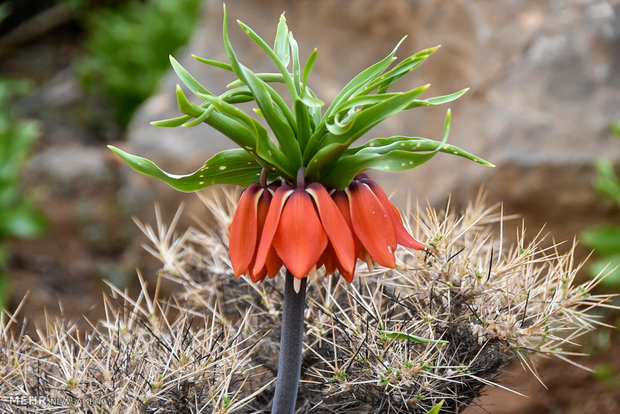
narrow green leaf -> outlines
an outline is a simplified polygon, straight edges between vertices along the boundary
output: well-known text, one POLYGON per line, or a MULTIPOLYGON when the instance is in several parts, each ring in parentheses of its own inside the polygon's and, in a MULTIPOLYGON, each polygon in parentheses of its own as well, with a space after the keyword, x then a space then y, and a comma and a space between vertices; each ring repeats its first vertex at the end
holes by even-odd
POLYGON ((153 162, 145 158, 130 154, 113 146, 107 146, 120 157, 131 167, 138 172, 165 182, 175 189, 186 192, 196 191, 211 185, 220 184, 231 184, 245 186, 258 182, 262 167, 256 161, 252 155, 242 149, 233 149, 220 152, 211 158, 199 169, 191 174, 183 175, 171 174, 163 171, 153 162))
POLYGON ((248 149, 252 149, 256 148, 256 141, 255 134, 242 123, 238 120, 228 115, 214 111, 210 115, 205 121, 208 124, 225 135, 242 148, 248 149))
POLYGON ((404 339, 420 343, 437 343, 444 344, 449 342, 445 340, 436 340, 425 338, 419 336, 401 332, 386 330, 381 330, 380 332, 387 337, 391 339, 404 339))
POLYGON ((440 47, 438 46, 426 49, 404 59, 389 71, 385 73, 372 82, 364 92, 368 93, 376 88, 378 89, 377 93, 385 93, 390 85, 396 81, 409 73, 419 66, 440 47))
POLYGON ((305 95, 303 97, 299 97, 300 101, 304 103, 307 107, 314 108, 321 108, 325 103, 317 98, 307 94, 303 94, 305 95))
POLYGON ((185 127, 193 127, 198 125, 206 121, 213 111, 214 107, 211 105, 204 109, 204 110, 202 114, 194 119, 183 124, 182 126, 185 127))
POLYGON ((153 121, 152 120, 151 125, 161 127, 165 127, 169 128, 178 127, 180 126, 192 118, 190 115, 184 115, 182 116, 168 119, 153 121))
POLYGON ((185 95, 180 85, 177 85, 176 89, 177 103, 180 110, 184 113, 193 117, 197 117, 203 114, 203 109, 197 105, 191 104, 185 95))
POLYGON ((317 49, 315 48, 310 55, 304 66, 303 74, 302 79, 302 95, 305 95, 305 92, 308 79, 313 67, 316 60, 317 54, 317 49))
MULTIPOLYGON (((257 34, 248 26, 241 21, 237 21, 239 25, 249 37, 253 40, 267 53, 278 68, 283 76, 285 82, 293 99, 297 96, 297 92, 290 74, 285 66, 270 46, 257 34)), ((240 75, 239 77, 243 79, 240 75)))
POLYGON ((356 92, 365 87, 370 82, 386 70, 395 59, 394 55, 396 51, 405 38, 404 36, 399 42, 391 53, 385 58, 364 70, 352 79, 341 91, 336 97, 328 109, 327 108, 326 116, 332 115, 334 109, 338 107, 340 103, 347 100, 356 92))
POLYGON ((281 110, 277 110, 267 85, 259 79, 248 68, 242 67, 243 77, 253 94, 258 105, 265 119, 275 135, 281 150, 289 158, 291 163, 296 169, 301 167, 301 151, 294 132, 297 129, 296 122, 292 117, 288 118, 284 115, 291 113, 286 107, 284 114, 281 110))
MULTIPOLYGON (((356 96, 342 103, 334 112, 339 113, 353 107, 360 106, 368 106, 383 102, 387 99, 392 98, 402 93, 382 93, 384 94, 360 95, 356 96)), ((410 95, 410 99, 414 99, 423 94, 430 86, 430 83, 417 88, 413 90, 418 92, 410 95)))
MULTIPOLYGON (((232 47, 228 33, 226 8, 224 5, 223 32, 223 39, 226 51, 233 70, 239 79, 243 80, 253 94, 258 105, 264 117, 276 136, 282 152, 287 154, 288 160, 287 176, 294 176, 298 172, 295 170, 301 166, 301 151, 297 142, 293 131, 297 127, 291 125, 282 119, 274 107, 273 101, 270 95, 267 85, 263 82, 252 72, 240 64, 232 47)), ((285 79, 289 74, 275 55, 272 49, 257 35, 248 27, 241 22, 238 22, 247 34, 265 50, 267 50, 279 67, 285 79)))
MULTIPOLYGON (((399 172, 414 168, 428 161, 435 155, 435 151, 427 152, 412 152, 399 150, 395 150, 384 153, 380 151, 371 151, 369 150, 352 155, 339 158, 330 168, 326 170, 320 180, 327 186, 338 189, 342 189, 348 186, 355 176, 365 169, 371 168, 389 172, 399 172)), ((336 144, 329 144, 327 148, 336 144)))
POLYGON ((495 167, 495 165, 490 162, 483 159, 457 147, 450 144, 444 144, 438 151, 448 154, 456 155, 470 160, 485 166, 490 167, 495 167))
POLYGON ((297 137, 299 144, 302 153, 309 138, 311 126, 310 125, 310 116, 307 105, 306 105, 299 96, 294 103, 294 109, 297 122, 297 137))
POLYGON ((274 50, 276 55, 279 59, 284 67, 288 66, 290 59, 290 53, 289 49, 288 40, 289 31, 287 26, 285 16, 283 12, 280 17, 278 25, 275 39, 274 44, 274 50))
POLYGON ((441 401, 441 402, 434 406, 431 410, 426 413, 428 414, 439 414, 441 409, 443 405, 443 401, 441 401))
POLYGON ((411 103, 406 109, 411 109, 416 107, 433 105, 432 106, 440 105, 454 101, 464 95, 470 88, 466 88, 462 90, 452 94, 434 97, 423 100, 416 100, 411 103))
MULTIPOLYGON (((321 111, 321 107, 315 106, 308 106, 311 117, 312 124, 312 128, 313 134, 317 127, 321 122, 322 118, 321 111)), ((306 86, 304 95, 315 99, 321 102, 317 97, 315 93, 307 86, 306 86)))
MULTIPOLYGON (((296 124, 295 118, 291 112, 283 98, 271 87, 266 83, 270 81, 275 82, 283 82, 283 78, 281 74, 256 74, 252 72, 253 75, 258 78, 263 88, 267 90, 273 102, 282 116, 293 129, 296 124)), ((228 86, 238 86, 247 85, 246 81, 242 80, 238 80, 230 83, 228 86)), ((250 100, 254 100, 254 94, 253 98, 250 100)), ((252 93, 249 88, 247 89, 252 93)), ((248 71, 250 70, 244 67, 248 71)))
POLYGON ((177 75, 190 90, 195 93, 211 94, 208 90, 195 79, 192 75, 188 73, 176 59, 170 54, 169 58, 174 71, 177 75))
POLYGON ((246 87, 242 87, 234 88, 235 89, 227 90, 218 97, 228 103, 233 104, 249 102, 253 101, 254 97, 250 90, 246 87))
MULTIPOLYGON (((333 144, 329 144, 321 148, 309 162, 306 168, 306 176, 313 181, 318 181, 321 174, 324 170, 332 171, 333 168, 326 168, 326 165, 331 164, 338 154, 342 152, 346 148, 344 144, 334 143, 333 144)), ((331 185, 329 187, 341 189, 348 185, 353 177, 343 186, 337 187, 331 185)), ((346 170, 346 167, 340 169, 346 170)))
POLYGON ((205 64, 223 69, 232 72, 233 70, 231 65, 224 62, 203 58, 196 55, 192 54, 192 57, 198 61, 205 64))
POLYGON ((349 146, 352 143, 373 127, 387 118, 405 109, 410 102, 421 93, 420 90, 424 87, 420 87, 404 93, 398 93, 394 96, 361 111, 360 112, 350 130, 344 135, 340 137, 333 137, 332 141, 346 142, 349 146))
POLYGON ((282 170, 289 171, 288 175, 292 175, 293 167, 291 163, 284 154, 269 138, 266 130, 259 122, 238 108, 217 97, 207 95, 199 94, 199 96, 220 110, 236 119, 247 127, 253 133, 255 145, 242 147, 246 150, 282 170))
POLYGON ((435 151, 441 148, 442 143, 434 140, 420 137, 414 137, 395 136, 387 138, 376 138, 370 140, 362 146, 349 148, 342 155, 347 156, 355 154, 368 152, 369 153, 384 154, 396 150, 415 152, 422 152, 435 151))
MULTIPOLYGON (((304 161, 309 161, 309 158, 313 157, 319 147, 334 142, 342 143, 346 144, 346 148, 359 138, 366 132, 385 119, 403 110, 422 92, 419 91, 425 87, 423 86, 404 93, 400 92, 374 105, 359 111, 354 122, 346 133, 340 135, 331 133, 325 134, 320 124, 310 139, 304 155, 304 161)), ((323 127, 327 129, 324 120, 323 127)))
POLYGON ((253 118, 237 107, 216 96, 199 93, 198 96, 205 100, 205 101, 215 107, 221 112, 223 112, 235 118, 244 124, 251 130, 264 130, 264 128, 253 118))
MULTIPOLYGON (((256 148, 256 138, 254 133, 238 120, 228 115, 213 111, 204 121, 208 124, 225 135, 242 148, 248 149, 252 149, 256 148)), ((185 120, 185 117, 174 118, 171 122, 178 122, 182 120, 185 122, 193 117, 199 117, 203 115, 206 107, 190 104, 187 100, 180 87, 177 87, 177 100, 182 111, 187 111, 189 116, 185 120)))
MULTIPOLYGON (((364 169, 372 168, 388 172, 399 172, 414 168, 428 161, 439 151, 464 157, 488 166, 493 166, 486 161, 454 146, 446 144, 450 129, 451 119, 451 114, 448 110, 446 117, 442 142, 418 137, 402 137, 380 138, 374 139, 359 147, 346 149, 338 160, 325 171, 321 181, 330 187, 340 189, 346 187, 355 176, 364 169)), ((330 157, 334 154, 325 154, 330 157)), ((322 163, 327 162, 323 159, 322 163)))
MULTIPOLYGON (((281 73, 254 73, 258 78, 264 82, 269 83, 284 83, 284 78, 281 73)), ((227 88, 238 87, 246 85, 243 80, 238 79, 226 85, 227 88)))
POLYGON ((296 89, 297 95, 301 94, 302 91, 301 86, 301 71, 300 64, 298 43, 294 38, 292 32, 290 32, 288 38, 290 46, 293 62, 293 84, 296 89))

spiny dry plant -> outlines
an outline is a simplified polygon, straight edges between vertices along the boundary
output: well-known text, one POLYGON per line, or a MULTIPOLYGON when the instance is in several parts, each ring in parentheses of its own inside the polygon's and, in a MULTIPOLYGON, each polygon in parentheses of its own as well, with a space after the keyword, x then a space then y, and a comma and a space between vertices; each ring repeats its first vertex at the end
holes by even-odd
POLYGON ((237 320, 235 326, 224 322, 215 311, 206 315, 188 311, 173 299, 164 301, 149 295, 144 279, 138 274, 141 288, 137 299, 111 285, 111 293, 104 296, 105 318, 86 332, 79 332, 76 324, 61 318, 46 318, 45 328, 31 331, 26 320, 18 328, 17 311, 4 317, 0 322, 0 350, 3 362, 0 366, 0 412, 144 413, 239 412, 271 383, 270 379, 254 379, 258 375, 250 361, 258 341, 247 334, 249 318, 243 317, 237 320))
MULTIPOLYGON (((317 273, 309 287, 302 379, 296 412, 323 413, 362 412, 385 413, 425 413, 442 400, 442 412, 456 413, 473 404, 487 385, 501 386, 502 367, 516 358, 536 376, 533 356, 552 356, 571 362, 580 336, 603 324, 593 311, 609 305, 610 296, 591 293, 603 276, 577 286, 575 279, 581 267, 573 262, 574 246, 563 253, 557 243, 545 248, 540 233, 527 242, 523 231, 512 248, 503 239, 504 216, 499 206, 487 208, 482 196, 460 213, 417 208, 405 215, 411 233, 431 247, 427 253, 403 249, 397 250, 398 266, 392 270, 358 267, 353 284, 317 273)), ((0 349, 8 362, 0 367, 0 408, 9 412, 36 411, 65 412, 265 412, 270 408, 276 371, 283 284, 281 275, 260 285, 234 278, 228 257, 228 229, 237 194, 224 191, 219 197, 202 198, 212 217, 207 223, 197 220, 198 225, 177 234, 176 228, 182 207, 167 225, 156 207, 156 226, 135 220, 150 242, 144 247, 163 263, 153 294, 139 274, 141 289, 136 299, 112 286, 110 295, 104 295, 106 317, 87 332, 79 332, 75 325, 61 319, 49 320, 46 326, 32 333, 17 321, 17 312, 2 319, 0 349), (159 282, 163 276, 179 286, 171 298, 160 298, 159 282), (19 405, 8 396, 44 396, 46 400, 19 405)))

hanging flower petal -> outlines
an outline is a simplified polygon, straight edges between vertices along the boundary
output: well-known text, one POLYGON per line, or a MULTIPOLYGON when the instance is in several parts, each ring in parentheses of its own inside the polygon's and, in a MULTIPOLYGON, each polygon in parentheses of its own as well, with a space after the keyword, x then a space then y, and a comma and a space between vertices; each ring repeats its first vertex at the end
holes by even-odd
POLYGON ((336 265, 336 261, 335 254, 331 245, 332 244, 328 244, 321 257, 319 261, 319 266, 325 266, 325 274, 328 275, 333 273, 337 270, 336 265))
POLYGON ((355 265, 356 258, 354 248, 353 237, 345 220, 336 205, 322 185, 317 183, 311 183, 306 188, 306 192, 311 195, 315 202, 320 218, 321 222, 341 266, 349 273, 353 272, 355 265))
MULTIPOLYGON (((253 282, 262 281, 267 274, 272 278, 276 275, 282 266, 282 262, 277 256, 272 246, 267 255, 265 266, 257 273, 253 271, 256 259, 256 253, 248 269, 252 270, 250 276, 253 282)), ((258 241, 261 238, 272 198, 272 193, 268 189, 263 192, 258 201, 257 214, 258 236, 258 241)))
POLYGON ((354 180, 345 191, 349 198, 351 216, 352 228, 364 247, 375 261, 380 265, 391 268, 395 267, 395 262, 394 253, 396 246, 396 237, 392 223, 387 214, 380 201, 372 191, 368 185, 362 182, 354 180))
POLYGON ((351 231, 353 237, 354 245, 354 254, 356 258, 360 258, 361 244, 354 231, 351 219, 350 206, 349 199, 344 190, 339 190, 332 193, 331 197, 341 213, 348 227, 351 231))
POLYGON ((271 201, 262 232, 256 253, 256 257, 252 272, 253 273, 259 273, 265 265, 269 253, 272 248, 272 243, 278 227, 284 205, 288 198, 293 192, 293 188, 287 185, 281 185, 275 192, 271 201))
POLYGON ((374 181, 368 178, 361 180, 366 184, 367 184, 381 203, 388 215, 392 223, 396 235, 397 243, 401 245, 419 250, 425 250, 426 247, 421 243, 416 240, 408 233, 403 224, 400 214, 394 205, 389 200, 382 188, 374 181))
POLYGON ((267 272, 270 278, 274 278, 278 273, 283 265, 282 261, 277 255, 275 250, 272 245, 267 255, 266 264, 267 272))
POLYGON ((257 218, 257 203, 264 190, 257 184, 253 184, 246 188, 242 194, 229 229, 230 234, 229 239, 229 248, 231 263, 236 277, 246 273, 254 256, 258 233, 257 218))
POLYGON ((300 279, 305 277, 313 266, 317 263, 327 244, 328 239, 317 213, 311 196, 302 188, 296 188, 290 196, 283 207, 277 230, 273 240, 273 246, 286 267, 295 277, 300 279))
POLYGON ((263 281, 265 277, 267 274, 267 269, 268 268, 264 267, 263 268, 260 272, 256 273, 251 273, 250 276, 251 281, 254 282, 254 283, 263 281))

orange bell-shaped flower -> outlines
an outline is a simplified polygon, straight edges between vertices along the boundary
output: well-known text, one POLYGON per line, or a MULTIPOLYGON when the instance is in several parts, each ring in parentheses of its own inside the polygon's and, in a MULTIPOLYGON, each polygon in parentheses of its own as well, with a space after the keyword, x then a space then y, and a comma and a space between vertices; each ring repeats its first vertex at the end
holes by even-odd
POLYGON ((272 197, 271 189, 254 184, 245 189, 242 194, 229 229, 229 249, 231 262, 235 276, 238 277, 243 274, 248 274, 253 282, 262 281, 267 274, 272 278, 277 274, 283 264, 272 248, 268 251, 263 265, 255 270, 256 248, 262 234, 265 221, 272 197))
POLYGON ((395 264, 394 252, 398 244, 421 250, 425 249, 424 245, 415 240, 403 226, 401 216, 378 184, 361 173, 345 190, 335 191, 331 194, 319 183, 304 184, 302 179, 298 186, 254 184, 246 188, 242 194, 230 227, 230 256, 235 276, 246 274, 255 282, 263 280, 268 275, 273 278, 283 265, 298 279, 302 279, 315 269, 325 265, 327 275, 338 271, 349 282, 353 281, 356 259, 360 258, 368 263, 374 261, 383 266, 393 268, 395 264))
POLYGON ((306 186, 292 187, 284 184, 276 190, 270 205, 257 251, 254 272, 264 265, 269 250, 273 247, 287 269, 298 279, 304 278, 313 268, 321 265, 320 259, 328 245, 334 252, 345 271, 352 272, 355 264, 354 243, 352 234, 344 218, 325 188, 316 182, 306 186))
MULTIPOLYGON (((364 174, 359 174, 345 190, 335 191, 331 196, 344 217, 354 236, 355 253, 356 257, 368 262, 372 260, 385 267, 393 268, 395 264, 394 252, 397 244, 420 250, 426 250, 425 246, 413 238, 404 227, 400 214, 379 185, 364 174)), ((326 252, 324 259, 327 271, 338 267, 337 261, 326 252)), ((339 269, 345 279, 353 280, 353 274, 347 274, 339 269)))

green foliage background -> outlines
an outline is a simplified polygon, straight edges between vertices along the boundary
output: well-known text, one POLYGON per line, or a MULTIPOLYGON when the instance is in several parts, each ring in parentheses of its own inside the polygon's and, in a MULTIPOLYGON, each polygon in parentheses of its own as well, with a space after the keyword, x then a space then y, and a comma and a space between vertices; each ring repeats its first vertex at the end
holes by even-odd
MULTIPOLYGON (((122 126, 127 125, 136 109, 155 89, 161 77, 168 68, 168 55, 187 42, 198 19, 202 2, 198 0, 149 0, 144 2, 132 1, 116 8, 109 8, 85 14, 83 18, 90 33, 86 46, 86 55, 78 65, 78 73, 81 83, 89 92, 105 98, 112 106, 113 115, 122 126)), ((79 4, 75 7, 86 7, 79 4)))
MULTIPOLYGON (((581 235, 584 243, 596 250, 600 258, 593 263, 590 269, 592 275, 595 276, 602 272, 612 272, 602 282, 603 285, 616 288, 620 287, 620 226, 616 225, 609 225, 587 230, 581 235)), ((620 179, 615 171, 611 161, 602 159, 597 162, 596 166, 598 174, 595 183, 595 188, 601 193, 614 200, 620 208, 620 179)), ((613 123, 610 128, 611 132, 620 140, 620 120, 613 123)))
POLYGON ((24 194, 20 181, 20 172, 27 155, 34 141, 39 135, 38 123, 18 119, 12 112, 12 101, 19 96, 27 93, 30 88, 29 83, 23 80, 0 79, 0 307, 4 306, 8 296, 8 278, 6 274, 5 263, 7 259, 7 241, 11 238, 32 238, 40 236, 46 227, 46 221, 42 215, 24 194))

